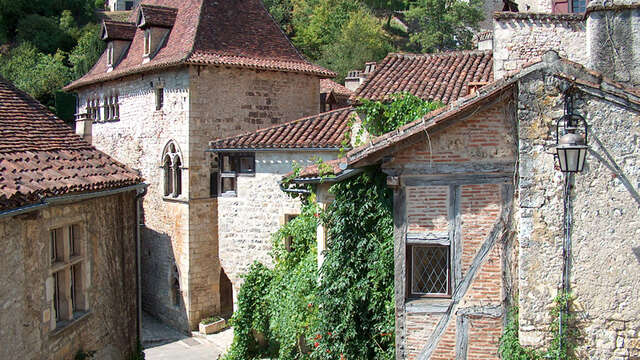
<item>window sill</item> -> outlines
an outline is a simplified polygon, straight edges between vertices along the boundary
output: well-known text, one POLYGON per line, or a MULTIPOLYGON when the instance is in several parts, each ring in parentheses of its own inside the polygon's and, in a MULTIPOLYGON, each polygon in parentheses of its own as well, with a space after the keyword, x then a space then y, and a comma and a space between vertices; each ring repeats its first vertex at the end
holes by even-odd
POLYGON ((238 196, 236 192, 234 191, 230 192, 227 192, 219 194, 218 197, 221 198, 219 197, 225 198, 236 197, 238 196))
POLYGON ((49 333, 49 337, 54 338, 59 337, 63 334, 76 328, 82 323, 86 322, 86 321, 92 314, 89 310, 84 312, 77 312, 77 315, 73 319, 69 320, 62 321, 57 324, 56 328, 49 333))
POLYGON ((451 299, 443 298, 409 298, 405 300, 405 307, 407 313, 430 313, 435 314, 446 313, 452 301, 451 299))
POLYGON ((177 197, 167 196, 163 196, 162 200, 167 202, 182 203, 187 203, 190 201, 186 198, 181 196, 177 197))
POLYGON ((237 176, 240 177, 254 177, 256 176, 255 172, 253 173, 238 173, 237 176))

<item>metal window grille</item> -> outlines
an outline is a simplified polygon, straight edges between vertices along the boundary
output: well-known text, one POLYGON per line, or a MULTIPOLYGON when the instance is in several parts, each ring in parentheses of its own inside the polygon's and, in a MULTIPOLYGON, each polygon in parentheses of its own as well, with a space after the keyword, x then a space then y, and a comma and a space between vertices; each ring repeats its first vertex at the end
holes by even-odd
POLYGON ((411 293, 417 295, 449 295, 449 282, 450 265, 449 246, 411 246, 411 265, 412 272, 411 293))

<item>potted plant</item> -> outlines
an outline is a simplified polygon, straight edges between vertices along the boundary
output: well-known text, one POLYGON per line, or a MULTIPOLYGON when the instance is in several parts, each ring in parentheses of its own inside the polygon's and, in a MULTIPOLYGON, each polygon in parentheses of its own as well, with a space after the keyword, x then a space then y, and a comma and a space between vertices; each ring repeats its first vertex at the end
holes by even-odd
POLYGON ((226 320, 217 316, 212 316, 201 320, 199 324, 199 332, 203 334, 212 334, 218 332, 222 330, 226 327, 226 320))

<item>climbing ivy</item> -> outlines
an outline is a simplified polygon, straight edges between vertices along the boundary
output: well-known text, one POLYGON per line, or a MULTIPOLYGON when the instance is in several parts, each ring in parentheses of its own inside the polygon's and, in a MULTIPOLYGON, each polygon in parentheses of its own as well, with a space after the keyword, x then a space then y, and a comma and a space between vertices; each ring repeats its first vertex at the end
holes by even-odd
POLYGON ((318 289, 318 320, 314 345, 316 349, 313 354, 314 359, 394 359, 394 310, 392 193, 386 186, 386 177, 375 169, 369 169, 362 174, 334 185, 329 189, 336 197, 322 217, 328 229, 327 252, 320 273, 320 281, 318 289))
POLYGON ((365 99, 360 99, 361 105, 357 108, 357 112, 365 115, 361 118, 362 124, 359 136, 365 131, 374 136, 378 136, 394 130, 402 126, 418 119, 430 112, 444 105, 440 102, 429 102, 409 93, 396 93, 391 96, 391 102, 372 101, 365 99))
POLYGON ((572 304, 574 297, 570 294, 562 291, 553 299, 554 305, 550 311, 551 318, 554 319, 549 326, 549 331, 552 335, 552 339, 549 347, 546 351, 537 351, 533 349, 522 346, 519 341, 519 322, 518 318, 519 314, 517 305, 513 306, 509 313, 507 325, 501 338, 499 350, 502 359, 509 360, 540 360, 544 359, 563 360, 578 360, 575 351, 578 339, 581 335, 580 331, 576 324, 575 313, 571 311, 572 304), (562 325, 564 331, 560 335, 558 317, 563 310, 562 325))
POLYGON ((385 184, 385 176, 373 168, 360 175, 334 185, 330 189, 335 195, 335 200, 324 213, 320 213, 312 195, 306 198, 301 214, 285 225, 273 235, 272 257, 275 265, 272 271, 257 262, 253 264, 238 295, 238 309, 233 316, 234 340, 231 349, 224 359, 231 360, 264 358, 293 359, 389 359, 394 358, 393 248, 393 231, 391 194, 385 184), (319 221, 323 221, 328 228, 329 240, 322 269, 317 270, 316 232, 319 221))

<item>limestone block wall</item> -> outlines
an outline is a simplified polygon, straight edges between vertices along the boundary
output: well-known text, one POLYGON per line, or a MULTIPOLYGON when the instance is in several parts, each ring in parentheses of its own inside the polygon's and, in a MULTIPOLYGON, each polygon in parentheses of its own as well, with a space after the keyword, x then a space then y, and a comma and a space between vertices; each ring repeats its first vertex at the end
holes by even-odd
POLYGON ((322 152, 256 152, 256 176, 238 176, 238 184, 237 197, 218 197, 220 253, 221 265, 233 285, 233 294, 235 299, 242 283, 242 277, 254 261, 259 261, 268 266, 273 266, 269 254, 271 247, 271 234, 278 230, 283 223, 285 214, 300 214, 300 203, 298 199, 293 199, 280 190, 278 183, 284 175, 292 170, 294 163, 303 167, 313 164, 312 156, 321 158, 326 161, 337 158, 337 152, 326 153, 322 152))
POLYGON ((494 28, 494 49, 493 53, 494 63, 494 78, 498 80, 510 72, 520 69, 526 64, 538 60, 547 50, 555 50, 563 57, 582 64, 588 64, 588 54, 586 50, 586 31, 585 24, 580 14, 547 14, 525 13, 499 13, 495 15, 494 28))
MULTIPOLYGON (((638 236, 640 199, 637 192, 637 186, 640 176, 638 139, 640 135, 640 110, 638 106, 623 99, 593 89, 578 91, 574 112, 583 115, 589 124, 589 145, 591 150, 587 157, 584 171, 576 176, 572 191, 573 206, 572 261, 570 281, 572 292, 575 297, 575 309, 583 339, 580 343, 578 358, 601 359, 631 359, 640 357, 640 276, 640 241, 638 236)), ((563 225, 563 175, 554 168, 555 120, 563 114, 563 91, 570 84, 543 73, 537 73, 522 81, 519 90, 520 104, 518 110, 520 145, 518 221, 519 225, 519 270, 520 340, 524 345, 543 346, 549 342, 548 324, 553 321, 548 314, 561 280, 563 225)))
POLYGON ((514 110, 507 98, 479 111, 470 118, 430 135, 431 147, 426 139, 393 154, 394 160, 383 166, 386 172, 399 175, 400 186, 395 189, 394 196, 395 249, 396 359, 498 359, 497 351, 503 327, 512 253, 510 244, 512 240, 503 231, 511 209, 513 170, 509 173, 507 169, 514 166, 516 151, 514 110), (442 297, 409 297, 408 245, 431 244, 434 240, 446 242, 450 248, 450 295, 442 297), (485 167, 496 173, 491 180, 476 172, 485 167), (476 174, 468 169, 473 164, 476 174))
POLYGON ((34 216, 0 219, 0 236, 3 240, 3 259, 0 266, 0 359, 73 359, 79 350, 96 351, 96 359, 127 359, 136 350, 136 268, 135 263, 136 229, 135 191, 121 194, 47 208, 36 212, 34 216), (70 224, 79 224, 84 260, 81 264, 85 280, 90 279, 87 291, 88 314, 62 329, 51 330, 51 319, 53 315, 52 294, 47 292, 47 282, 52 283, 50 260, 50 229, 70 224))
POLYGON ((101 121, 93 124, 93 143, 97 148, 140 172, 149 185, 148 193, 144 198, 144 226, 142 233, 143 304, 146 311, 178 328, 186 330, 188 326, 188 314, 191 294, 189 286, 190 206, 187 201, 190 191, 190 179, 189 104, 189 69, 177 69, 161 73, 130 77, 114 82, 103 83, 80 91, 78 95, 80 107, 79 112, 84 112, 87 98, 102 98, 117 91, 120 115, 118 121, 101 121), (177 199, 164 199, 164 180, 161 166, 163 149, 170 140, 174 140, 183 156, 182 196, 177 199), (179 278, 182 300, 175 304, 173 297, 172 284, 175 275, 179 278), (165 90, 162 110, 156 110, 155 90, 158 86, 165 90))

